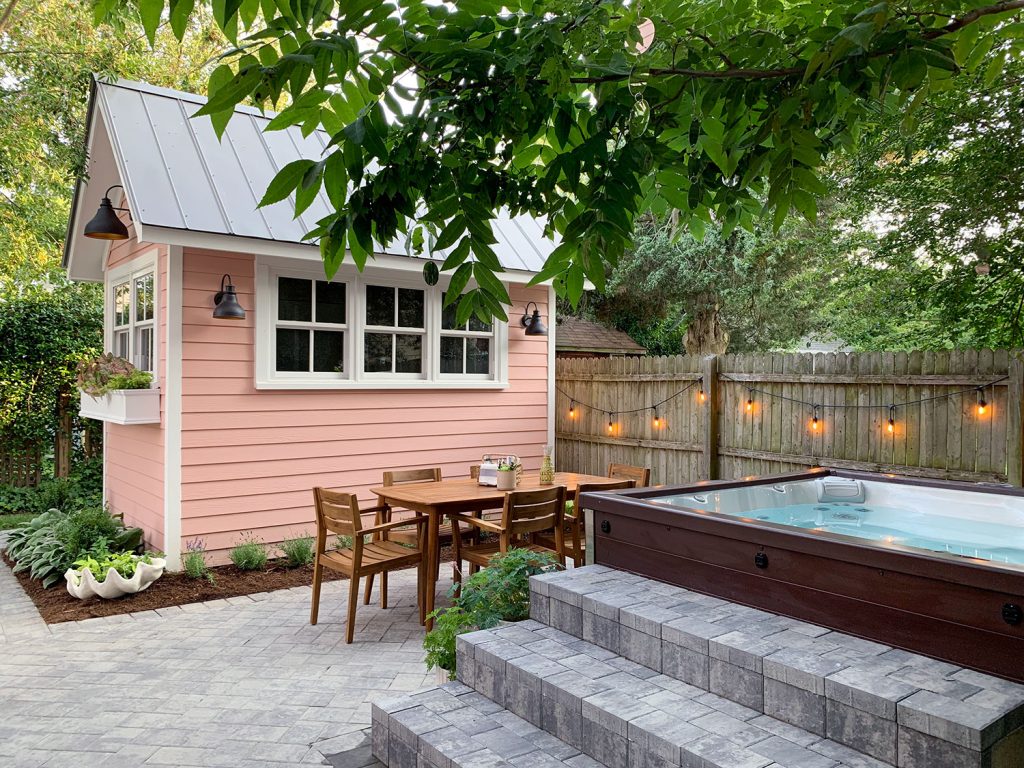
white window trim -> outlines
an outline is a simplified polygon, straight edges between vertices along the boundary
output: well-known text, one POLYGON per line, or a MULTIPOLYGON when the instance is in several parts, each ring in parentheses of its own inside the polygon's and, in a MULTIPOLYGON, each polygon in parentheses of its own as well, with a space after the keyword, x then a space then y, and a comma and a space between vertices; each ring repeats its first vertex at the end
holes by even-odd
MULTIPOLYGON (((346 283, 346 316, 347 322, 344 359, 345 374, 319 373, 280 373, 275 370, 276 360, 274 347, 276 335, 277 276, 324 280, 323 266, 321 262, 305 263, 294 259, 256 255, 256 279, 255 388, 260 389, 374 390, 403 389, 437 390, 442 389, 483 390, 508 388, 508 323, 495 323, 492 352, 493 375, 440 374, 441 295, 449 283, 443 279, 434 287, 425 285, 421 274, 369 266, 360 274, 351 263, 343 265, 333 280, 346 283), (364 332, 375 330, 365 326, 365 287, 368 283, 425 290, 424 372, 420 374, 396 373, 363 373, 364 332)), ((381 332, 401 333, 402 329, 380 328, 381 332)))
POLYGON ((136 327, 138 327, 134 319, 135 305, 135 279, 151 272, 153 276, 153 320, 138 324, 144 326, 152 321, 153 339, 153 349, 152 353, 153 367, 151 388, 159 388, 160 338, 160 279, 158 265, 159 250, 153 249, 145 253, 106 271, 104 283, 104 349, 112 351, 113 345, 115 307, 113 297, 113 286, 128 281, 130 285, 129 334, 129 349, 134 351, 136 327))

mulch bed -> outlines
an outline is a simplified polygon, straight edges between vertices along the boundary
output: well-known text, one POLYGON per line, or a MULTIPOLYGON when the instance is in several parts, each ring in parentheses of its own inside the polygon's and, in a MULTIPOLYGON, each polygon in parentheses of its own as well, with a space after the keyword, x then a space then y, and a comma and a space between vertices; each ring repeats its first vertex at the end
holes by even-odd
MULTIPOLYGON (((63 580, 47 590, 25 572, 15 574, 24 590, 33 601, 45 622, 52 624, 136 612, 308 585, 312 583, 313 565, 288 568, 280 561, 271 560, 265 571, 243 571, 232 565, 212 567, 213 583, 206 579, 191 579, 182 572, 166 572, 145 591, 111 600, 94 597, 82 601, 70 595, 63 580)), ((325 568, 323 572, 324 581, 334 581, 345 577, 325 568)), ((450 561, 449 547, 442 547, 441 564, 450 561)), ((13 569, 15 563, 3 552, 2 557, 5 563, 13 569)), ((442 575, 447 569, 442 565, 442 575)))
MULTIPOLYGON (((230 564, 209 569, 215 578, 213 583, 206 579, 193 579, 180 572, 176 573, 166 572, 145 591, 110 600, 93 597, 85 600, 80 600, 70 595, 63 580, 49 589, 43 588, 40 582, 29 577, 25 571, 15 574, 24 590, 34 602, 42 617, 48 623, 56 623, 108 616, 289 588, 311 584, 313 569, 311 565, 289 568, 279 562, 271 561, 265 571, 243 571, 230 564)), ((324 581, 331 581, 343 578, 340 574, 324 569, 324 581)), ((13 568, 13 563, 4 552, 3 561, 13 568)))

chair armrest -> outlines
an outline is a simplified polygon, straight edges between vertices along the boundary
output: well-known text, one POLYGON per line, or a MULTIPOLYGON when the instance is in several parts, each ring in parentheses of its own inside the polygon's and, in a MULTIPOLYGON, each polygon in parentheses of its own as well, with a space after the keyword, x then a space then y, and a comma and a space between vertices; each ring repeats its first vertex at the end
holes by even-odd
POLYGON ((483 530, 495 533, 501 533, 506 529, 502 526, 489 521, 461 514, 452 514, 448 517, 453 520, 457 520, 476 527, 483 530))
POLYGON ((364 535, 378 533, 401 527, 405 527, 411 524, 421 525, 427 522, 428 518, 425 516, 415 516, 415 517, 404 519, 400 521, 372 526, 366 528, 362 528, 359 532, 360 535, 364 535))

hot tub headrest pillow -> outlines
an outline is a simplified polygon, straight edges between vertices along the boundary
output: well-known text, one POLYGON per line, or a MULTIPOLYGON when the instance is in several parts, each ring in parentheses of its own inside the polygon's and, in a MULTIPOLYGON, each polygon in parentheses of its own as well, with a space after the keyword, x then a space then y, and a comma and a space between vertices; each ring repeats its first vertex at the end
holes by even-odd
POLYGON ((822 503, 846 502, 851 503, 863 503, 865 499, 865 488, 861 481, 853 479, 833 477, 829 477, 816 481, 818 492, 818 501, 822 503))

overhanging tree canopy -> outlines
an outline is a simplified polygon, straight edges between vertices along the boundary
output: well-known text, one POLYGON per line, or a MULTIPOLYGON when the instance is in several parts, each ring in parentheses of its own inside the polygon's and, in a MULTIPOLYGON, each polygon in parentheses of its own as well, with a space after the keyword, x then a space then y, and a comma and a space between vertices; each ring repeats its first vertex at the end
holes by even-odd
MULTIPOLYGON (((1024 24, 1015 19, 1024 1, 933 0, 929 4, 760 0, 622 2, 618 0, 461 0, 443 5, 419 0, 214 0, 216 21, 237 47, 211 76, 206 113, 222 131, 235 106, 248 99, 261 106, 283 106, 271 129, 301 124, 307 132, 321 127, 333 137, 329 155, 288 165, 271 183, 263 202, 276 202, 294 193, 297 212, 307 208, 321 184, 337 210, 315 228, 328 276, 336 271, 348 249, 361 269, 377 242, 389 242, 401 231, 410 233, 415 247, 450 249, 441 269, 452 272, 450 298, 464 291, 458 314, 504 315, 507 301, 489 222, 499 210, 548 216, 550 232, 563 240, 536 281, 554 278, 557 291, 576 303, 588 278, 598 287, 629 241, 638 213, 676 208, 697 236, 713 217, 727 232, 766 213, 779 225, 793 208, 813 219, 822 185, 815 172, 832 150, 850 145, 880 111, 912 110, 930 93, 946 89, 954 72, 975 67, 996 48, 992 72, 1024 48, 1024 24)), ((183 32, 196 0, 136 0, 144 25, 153 34, 165 9, 173 29, 183 32)), ((100 13, 120 7, 114 0, 100 0, 100 13)))

